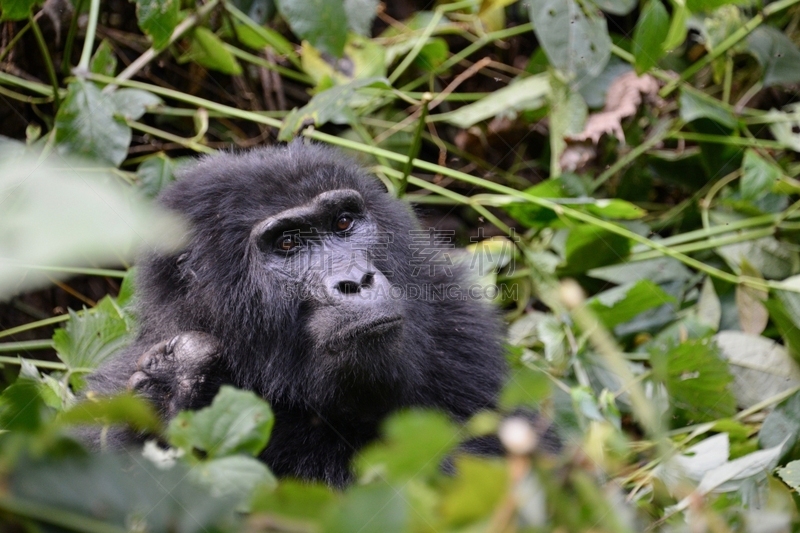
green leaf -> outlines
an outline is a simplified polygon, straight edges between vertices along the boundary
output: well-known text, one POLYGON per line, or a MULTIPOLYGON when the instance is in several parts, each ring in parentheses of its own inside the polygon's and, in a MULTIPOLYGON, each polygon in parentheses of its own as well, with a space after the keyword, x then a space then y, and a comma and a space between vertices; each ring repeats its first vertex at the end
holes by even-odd
POLYGON ((787 465, 778 469, 777 473, 786 484, 790 486, 793 490, 798 491, 800 490, 800 460, 790 461, 787 465))
POLYGON ((740 189, 742 198, 748 200, 756 200, 766 195, 781 178, 783 174, 780 168, 762 158, 754 149, 748 149, 745 153, 742 165, 742 175, 740 183, 740 189))
POLYGON ((122 184, 120 178, 86 161, 53 154, 46 158, 31 157, 22 150, 19 157, 0 160, 0 188, 5 196, 0 215, 0 278, 0 298, 46 284, 50 286, 59 269, 54 272, 33 269, 31 265, 60 267, 99 264, 119 264, 133 259, 135 250, 142 246, 167 252, 180 245, 185 234, 185 224, 177 217, 160 210, 150 202, 136 197, 131 188, 122 184))
POLYGON ((551 64, 569 80, 579 80, 586 76, 594 77, 601 73, 610 57, 611 43, 605 20, 600 13, 596 12, 592 4, 580 4, 574 0, 530 0, 528 3, 530 16, 536 36, 544 49, 551 64))
POLYGON ((120 119, 116 117, 116 104, 106 95, 102 94, 94 83, 78 79, 69 84, 67 95, 59 109, 55 119, 56 129, 56 139, 60 152, 71 155, 80 155, 105 162, 117 167, 126 158, 132 135, 129 127, 120 119))
POLYGON ((268 513, 272 515, 302 520, 307 522, 320 520, 326 517, 340 498, 340 494, 333 492, 326 486, 288 479, 284 479, 276 487, 262 486, 255 490, 250 508, 252 512, 268 513))
POLYGON ((637 73, 641 75, 651 69, 663 55, 665 51, 664 44, 670 29, 669 15, 661 0, 649 0, 643 8, 633 33, 633 52, 635 60, 634 64, 637 73))
POLYGON ((579 225, 570 230, 565 246, 566 262, 565 270, 571 273, 580 273, 595 268, 621 262, 630 254, 630 241, 626 238, 606 230, 590 225, 579 225))
POLYGON ((638 4, 637 0, 594 0, 594 2, 599 8, 605 12, 617 15, 625 15, 632 11, 634 7, 638 4))
POLYGON ((80 315, 70 310, 70 319, 63 328, 57 329, 53 335, 54 347, 62 361, 74 372, 81 368, 83 372, 96 368, 112 355, 120 350, 129 341, 130 326, 124 314, 109 296, 105 296, 91 311, 84 312, 80 315))
POLYGON ((104 426, 126 424, 140 431, 156 433, 161 430, 160 418, 148 401, 140 397, 127 394, 106 398, 94 398, 84 400, 59 416, 59 421, 66 424, 75 425, 91 424, 104 426))
POLYGON ((0 20, 7 21, 11 21, 22 20, 28 18, 32 8, 40 2, 37 0, 0 0, 0 8, 2 11, 2 16, 0 20))
POLYGON ((245 511, 249 510, 249 502, 250 496, 256 486, 275 487, 278 482, 267 466, 261 461, 255 458, 243 455, 232 455, 206 461, 202 461, 191 469, 190 475, 193 480, 208 487, 212 495, 217 497, 226 496, 232 497, 239 502, 238 510, 245 511))
POLYGON ((523 406, 529 406, 535 409, 539 409, 542 402, 551 395, 551 384, 545 372, 537 371, 523 366, 512 370, 502 391, 499 403, 502 408, 510 411, 523 406))
POLYGON ((343 5, 346 13, 349 29, 363 36, 367 37, 371 36, 371 28, 373 19, 375 18, 380 1, 378 0, 344 0, 343 5))
POLYGON ((117 60, 110 42, 105 38, 98 47, 91 59, 90 66, 90 72, 114 77, 117 65, 117 60))
POLYGON ((643 280, 648 280, 658 284, 674 281, 687 281, 692 277, 693 273, 677 260, 669 257, 660 257, 649 260, 626 263, 599 268, 586 272, 589 276, 617 284, 621 284, 643 280))
POLYGON ((168 439, 171 445, 187 450, 198 449, 205 451, 210 458, 221 457, 238 453, 257 454, 263 450, 269 440, 274 420, 271 409, 265 401, 252 392, 239 390, 230 386, 223 386, 210 406, 197 411, 183 411, 170 422, 167 432, 168 439))
POLYGON ((196 27, 191 35, 190 49, 180 58, 180 62, 194 61, 207 68, 231 75, 240 75, 242 71, 241 67, 231 52, 226 49, 224 43, 210 30, 204 27, 196 27))
POLYGON ((764 421, 758 434, 758 440, 761 448, 770 448, 784 443, 784 451, 790 450, 800 442, 800 393, 799 391, 777 405, 768 415, 764 421))
POLYGON ((730 128, 734 128, 738 125, 735 117, 716 100, 696 90, 684 86, 681 90, 680 101, 680 117, 687 123, 700 118, 708 118, 730 128))
POLYGON ((589 300, 587 305, 596 314, 598 318, 608 329, 628 321, 645 311, 669 303, 676 303, 675 299, 650 280, 641 280, 636 282, 619 286, 600 293, 589 300))
POLYGON ((546 99, 550 92, 549 74, 544 73, 515 81, 503 88, 492 92, 478 101, 461 107, 454 111, 437 115, 437 120, 443 120, 460 128, 465 129, 483 120, 524 110, 532 110, 542 108, 546 103, 546 99))
POLYGON ((294 34, 307 41, 314 47, 337 58, 342 56, 347 38, 347 32, 349 23, 343 0, 278 0, 277 3, 279 12, 286 21, 294 34))
POLYGON ((506 493, 508 485, 508 468, 501 460, 489 460, 466 456, 459 456, 456 461, 457 477, 446 487, 441 506, 441 512, 450 526, 457 526, 476 522, 485 517, 489 516, 506 493))
POLYGON ((299 130, 308 125, 320 126, 350 111, 349 106, 355 95, 356 90, 363 87, 371 87, 390 88, 388 81, 383 78, 355 79, 347 84, 333 87, 314 96, 309 103, 299 109, 295 109, 285 118, 278 136, 280 141, 289 141, 299 130))
POLYGON ((0 396, 0 430, 11 431, 34 432, 42 426, 46 407, 37 383, 33 380, 24 378, 18 380, 6 388, 0 396))
POLYGON ((374 470, 382 472, 391 480, 404 480, 414 477, 431 475, 438 471, 441 460, 458 444, 456 428, 443 413, 430 411, 407 411, 392 415, 384 426, 384 443, 375 443, 364 449, 355 460, 355 469, 363 476, 374 470))
POLYGON ((686 0, 686 5, 689 10, 694 13, 713 11, 722 6, 733 4, 740 4, 744 3, 743 0, 686 0))
POLYGON ((663 381, 667 389, 671 404, 675 410, 673 414, 678 425, 710 421, 734 415, 736 411, 736 401, 730 389, 730 384, 733 380, 728 368, 728 364, 720 355, 718 347, 708 338, 694 340, 687 340, 665 352, 655 352, 651 354, 654 371, 663 381))
POLYGON ((136 174, 139 181, 139 187, 148 197, 154 198, 168 185, 174 181, 174 172, 179 166, 175 161, 162 153, 160 153, 147 159, 140 164, 137 170, 136 174))
POLYGON ((338 506, 332 518, 326 522, 325 533, 398 533, 409 531, 409 505, 394 486, 384 483, 356 487, 348 491, 338 506))
POLYGON ((143 116, 148 108, 162 104, 164 102, 159 97, 150 92, 139 89, 122 88, 115 91, 109 95, 110 99, 114 106, 115 110, 115 114, 129 120, 137 120, 143 116))
POLYGON ((135 0, 138 24, 140 29, 152 39, 153 43, 153 47, 157 50, 161 50, 169 43, 169 39, 179 21, 180 0, 135 0))
POLYGON ((800 50, 790 38, 778 29, 762 24, 755 29, 747 38, 747 45, 749 50, 756 58, 763 68, 763 83, 764 87, 781 84, 785 85, 794 84, 800 82, 800 50))

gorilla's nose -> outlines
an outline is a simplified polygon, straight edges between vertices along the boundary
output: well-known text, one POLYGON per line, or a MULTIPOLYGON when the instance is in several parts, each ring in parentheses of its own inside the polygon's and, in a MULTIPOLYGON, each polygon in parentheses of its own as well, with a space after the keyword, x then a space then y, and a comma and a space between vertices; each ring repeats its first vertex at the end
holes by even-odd
POLYGON ((363 275, 359 281, 349 280, 343 280, 338 282, 335 286, 336 290, 343 295, 350 295, 359 294, 364 289, 368 289, 372 287, 374 283, 375 276, 375 272, 368 272, 363 274, 363 275))

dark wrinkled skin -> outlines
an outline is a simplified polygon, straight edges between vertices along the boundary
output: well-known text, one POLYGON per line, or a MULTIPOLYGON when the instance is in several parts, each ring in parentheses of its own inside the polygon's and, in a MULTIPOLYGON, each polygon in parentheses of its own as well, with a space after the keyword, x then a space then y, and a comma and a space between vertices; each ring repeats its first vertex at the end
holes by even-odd
MULTIPOLYGON (((408 205, 389 196, 380 182, 330 148, 299 144, 207 157, 183 174, 159 199, 164 206, 183 215, 193 228, 186 247, 173 255, 149 255, 139 264, 137 313, 140 325, 137 339, 91 377, 89 389, 100 394, 131 389, 151 400, 167 420, 180 410, 207 406, 222 383, 256 392, 272 405, 276 418, 271 440, 260 456, 277 475, 323 481, 335 487, 351 481, 350 460, 361 447, 378 436, 380 422, 392 411, 409 407, 437 408, 460 422, 482 409, 493 408, 504 374, 501 321, 489 302, 466 298, 390 298, 385 288, 446 285, 468 287, 467 275, 453 265, 442 266, 442 254, 414 254, 410 231, 420 229, 408 205), (286 230, 313 228, 314 237, 288 255, 275 246, 286 230), (353 226, 346 234, 336 232, 340 212, 352 213, 353 226), (309 259, 314 250, 324 250, 324 269, 309 259), (439 261, 432 272, 427 261, 439 261)), ((143 436, 121 431, 111 436, 111 446, 124 446, 141 440, 143 436)))

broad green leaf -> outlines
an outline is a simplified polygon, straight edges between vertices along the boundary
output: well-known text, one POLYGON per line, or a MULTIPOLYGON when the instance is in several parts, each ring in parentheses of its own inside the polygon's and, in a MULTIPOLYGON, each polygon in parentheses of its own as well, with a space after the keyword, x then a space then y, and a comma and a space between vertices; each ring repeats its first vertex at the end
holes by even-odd
POLYGON ((747 408, 800 384, 800 369, 788 354, 785 348, 773 340, 761 336, 735 331, 722 331, 714 337, 723 357, 727 360, 735 380, 732 388, 740 407, 747 408))
POLYGON ((790 450, 797 445, 800 440, 800 392, 797 392, 777 405, 768 415, 762 425, 758 435, 759 445, 763 448, 770 448, 784 443, 784 451, 790 450))
POLYGON ((290 140, 299 130, 308 125, 320 126, 330 121, 347 115, 350 111, 349 106, 355 95, 356 90, 363 87, 374 87, 389 88, 390 85, 387 80, 380 78, 355 79, 344 85, 336 86, 326 90, 314 96, 309 103, 299 109, 295 109, 285 118, 278 136, 279 140, 286 141, 290 140))
POLYGON ((747 45, 749 50, 756 58, 763 68, 763 83, 764 87, 780 84, 787 85, 800 82, 800 49, 789 37, 779 30, 770 26, 762 24, 755 29, 747 38, 747 45))
POLYGON ((584 76, 597 76, 604 68, 610 57, 611 43, 605 19, 591 3, 580 4, 575 0, 530 0, 528 4, 530 16, 536 36, 544 49, 551 64, 568 79, 580 82, 584 76))
POLYGON ((650 280, 641 280, 634 283, 630 283, 604 291, 590 299, 587 304, 607 328, 611 328, 628 321, 645 311, 669 303, 675 303, 675 299, 650 280))
POLYGON ((147 159, 140 164, 137 170, 136 174, 139 181, 139 188, 149 197, 154 198, 168 185, 174 181, 174 172, 179 165, 172 159, 162 153, 160 153, 147 159))
POLYGON ((7 21, 11 21, 22 20, 28 18, 32 8, 39 3, 39 0, 0 0, 0 8, 2 11, 2 17, 0 20, 7 21))
POLYGON ((60 153, 72 156, 82 156, 119 166, 126 157, 132 136, 130 128, 120 119, 115 116, 117 112, 116 105, 108 95, 104 95, 95 84, 81 79, 77 79, 68 85, 67 95, 59 109, 55 118, 56 130, 56 140, 60 153))
POLYGON ((778 468, 777 473, 781 479, 795 491, 800 491, 800 460, 796 460, 788 463, 784 467, 778 468))
POLYGON ((648 0, 641 12, 633 34, 633 45, 634 63, 636 71, 640 75, 650 70, 663 55, 665 51, 664 44, 669 31, 669 15, 661 0, 648 0))
POLYGON ((518 80, 503 88, 493 92, 478 101, 461 107, 454 111, 437 115, 437 120, 443 120, 460 128, 465 129, 481 121, 498 116, 514 113, 524 110, 538 109, 546 105, 546 99, 550 92, 549 75, 545 73, 518 80))
POLYGON ((625 15, 632 11, 637 4, 637 0, 594 0, 594 2, 599 8, 605 12, 617 15, 625 15))
POLYGON ((221 72, 225 74, 238 75, 242 73, 242 69, 237 60, 215 33, 204 27, 197 27, 191 34, 190 49, 180 58, 180 62, 194 61, 207 68, 221 72))
POLYGON ((149 107, 153 107, 164 103, 159 97, 148 91, 137 89, 122 88, 115 91, 109 95, 110 99, 114 106, 115 114, 123 117, 129 120, 137 120, 143 116, 149 107))
POLYGON ((265 25, 275 15, 276 8, 274 0, 233 0, 232 4, 258 25, 265 25))
POLYGON ((13 499, 49 513, 69 517, 71 528, 53 528, 63 530, 109 532, 130 531, 203 533, 241 530, 234 515, 234 501, 228 497, 212 497, 208 490, 188 478, 188 468, 180 462, 167 469, 162 469, 132 453, 116 455, 95 453, 56 457, 39 457, 18 462, 6 478, 5 492, 13 499))
POLYGON ((19 158, 0 161, 0 195, 5 199, 0 214, 0 258, 0 295, 18 294, 27 289, 46 283, 59 273, 39 270, 36 266, 60 267, 118 263, 131 260, 139 247, 168 251, 179 245, 185 233, 185 226, 180 219, 157 209, 152 203, 135 197, 130 187, 123 186, 117 178, 85 161, 54 155, 42 161, 25 153, 24 145, 19 158))
POLYGON ((694 13, 714 11, 720 7, 726 5, 743 3, 743 0, 686 0, 686 4, 689 10, 694 13))
POLYGON ((502 391, 499 404, 502 408, 510 411, 523 406, 528 406, 538 410, 541 406, 542 402, 550 396, 550 381, 545 373, 522 366, 512 370, 502 391))
POLYGON ((348 19, 343 0, 278 0, 277 3, 279 11, 295 35, 304 40, 309 41, 312 46, 337 58, 342 56, 347 37, 348 19))
POLYGON ((489 516, 506 493, 508 489, 508 469, 502 461, 482 459, 475 457, 459 456, 455 463, 457 474, 445 489, 441 505, 441 511, 449 525, 456 526, 472 523, 489 516))
POLYGON ((654 283, 660 284, 672 281, 684 281, 692 278, 692 273, 682 263, 675 259, 667 257, 661 257, 648 260, 609 266, 591 270, 587 274, 592 277, 617 284, 621 284, 643 280, 649 280, 654 283))
POLYGON ((172 33, 179 21, 180 0, 135 0, 137 9, 137 18, 140 29, 152 39, 154 48, 159 51, 166 46, 172 33))
POLYGON ((795 259, 793 253, 777 239, 769 237, 727 245, 717 248, 717 253, 724 258, 734 271, 738 273, 742 271, 742 266, 745 262, 760 273, 765 279, 784 279, 794 273, 794 264, 795 259))
POLYGON ((285 55, 290 54, 293 50, 293 45, 284 37, 279 32, 256 23, 247 14, 243 13, 234 6, 228 3, 226 9, 236 20, 234 24, 234 30, 239 40, 245 45, 255 49, 260 49, 270 45, 277 53, 285 55))
POLYGON ((202 461, 194 466, 190 472, 190 477, 198 483, 207 486, 214 497, 233 497, 239 504, 236 509, 243 511, 249 510, 249 500, 255 486, 275 487, 278 482, 267 466, 261 461, 255 458, 243 455, 232 455, 206 461, 202 461))
POLYGON ((337 60, 310 45, 307 41, 303 41, 301 48, 301 68, 315 81, 315 90, 319 92, 327 89, 334 85, 343 85, 355 80, 360 80, 378 77, 385 78, 387 70, 386 53, 384 47, 373 41, 356 34, 350 33, 345 45, 343 58, 337 60))
POLYGON ((783 174, 780 168, 762 158, 754 149, 748 149, 745 153, 742 165, 742 176, 740 182, 740 190, 743 198, 749 200, 756 200, 762 197, 769 192, 776 183, 779 182, 783 174))
POLYGON ((356 470, 363 476, 373 472, 383 473, 391 480, 404 480, 419 476, 423 478, 438 471, 440 463, 449 452, 458 444, 458 430, 442 413, 430 411, 406 411, 392 415, 384 425, 384 442, 371 444, 361 452, 355 461, 356 470))
POLYGON ((274 420, 273 414, 268 404, 253 392, 240 390, 227 385, 222 387, 210 406, 197 411, 183 411, 170 422, 167 433, 170 444, 188 451, 195 449, 204 450, 210 459, 240 453, 255 455, 262 451, 268 442, 274 420))
POLYGON ((70 309, 70 319, 63 328, 57 329, 53 335, 54 347, 60 359, 75 373, 79 368, 83 373, 95 369, 113 354, 117 352, 129 341, 130 325, 125 315, 109 296, 105 296, 91 311, 87 311, 79 315, 70 309))
POLYGON ((557 76, 551 76, 550 80, 551 88, 549 95, 550 110, 549 108, 550 122, 549 134, 550 138, 550 178, 558 178, 561 173, 561 160, 567 146, 566 138, 575 136, 583 130, 588 113, 588 108, 580 93, 565 83, 557 76))
POLYGON ((565 270, 571 273, 579 273, 599 267, 621 262, 630 254, 630 241, 626 238, 589 224, 574 227, 569 232, 566 242, 566 263, 565 270))
POLYGON ((379 4, 379 0, 343 0, 343 4, 347 19, 349 29, 365 37, 370 37, 372 22, 376 15, 379 4))
POLYGON ((735 128, 737 124, 735 117, 716 100, 694 89, 685 86, 681 89, 680 102, 680 117, 687 123, 700 118, 708 118, 730 128, 735 128))
POLYGON ((397 488, 386 483, 380 482, 369 485, 356 487, 350 490, 345 494, 332 517, 326 521, 325 533, 399 533, 411 530, 408 526, 412 512, 409 505, 397 488))
POLYGON ((268 513, 272 515, 301 520, 305 522, 317 521, 326 517, 341 499, 341 495, 332 491, 326 486, 288 479, 284 479, 276 486, 261 486, 255 490, 250 508, 253 513, 268 513))
POLYGON ((117 65, 117 60, 110 42, 105 38, 98 47, 92 57, 90 64, 90 72, 101 74, 114 77, 117 65))
POLYGON ((35 432, 43 425, 46 406, 36 381, 22 378, 9 386, 0 395, 0 430, 12 431, 35 432))
POLYGON ((127 424, 140 431, 157 432, 161 430, 161 420, 149 402, 140 397, 127 394, 123 394, 115 397, 85 399, 59 416, 59 422, 74 425, 83 425, 90 424, 107 426, 112 425, 127 424))
POLYGON ((694 340, 688 340, 664 352, 655 351, 651 356, 655 374, 662 379, 667 389, 671 404, 675 410, 673 416, 677 425, 704 422, 732 416, 736 411, 736 400, 730 389, 730 385, 733 380, 727 362, 721 357, 719 349, 709 338, 694 340))

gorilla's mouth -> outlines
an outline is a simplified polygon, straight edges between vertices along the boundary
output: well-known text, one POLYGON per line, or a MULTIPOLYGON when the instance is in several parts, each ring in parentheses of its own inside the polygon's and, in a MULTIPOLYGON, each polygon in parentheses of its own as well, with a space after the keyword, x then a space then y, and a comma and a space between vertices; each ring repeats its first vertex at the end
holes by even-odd
POLYGON ((359 321, 353 324, 344 327, 340 334, 340 338, 345 339, 357 339, 362 337, 382 335, 400 327, 404 319, 399 315, 391 315, 369 320, 359 321))

